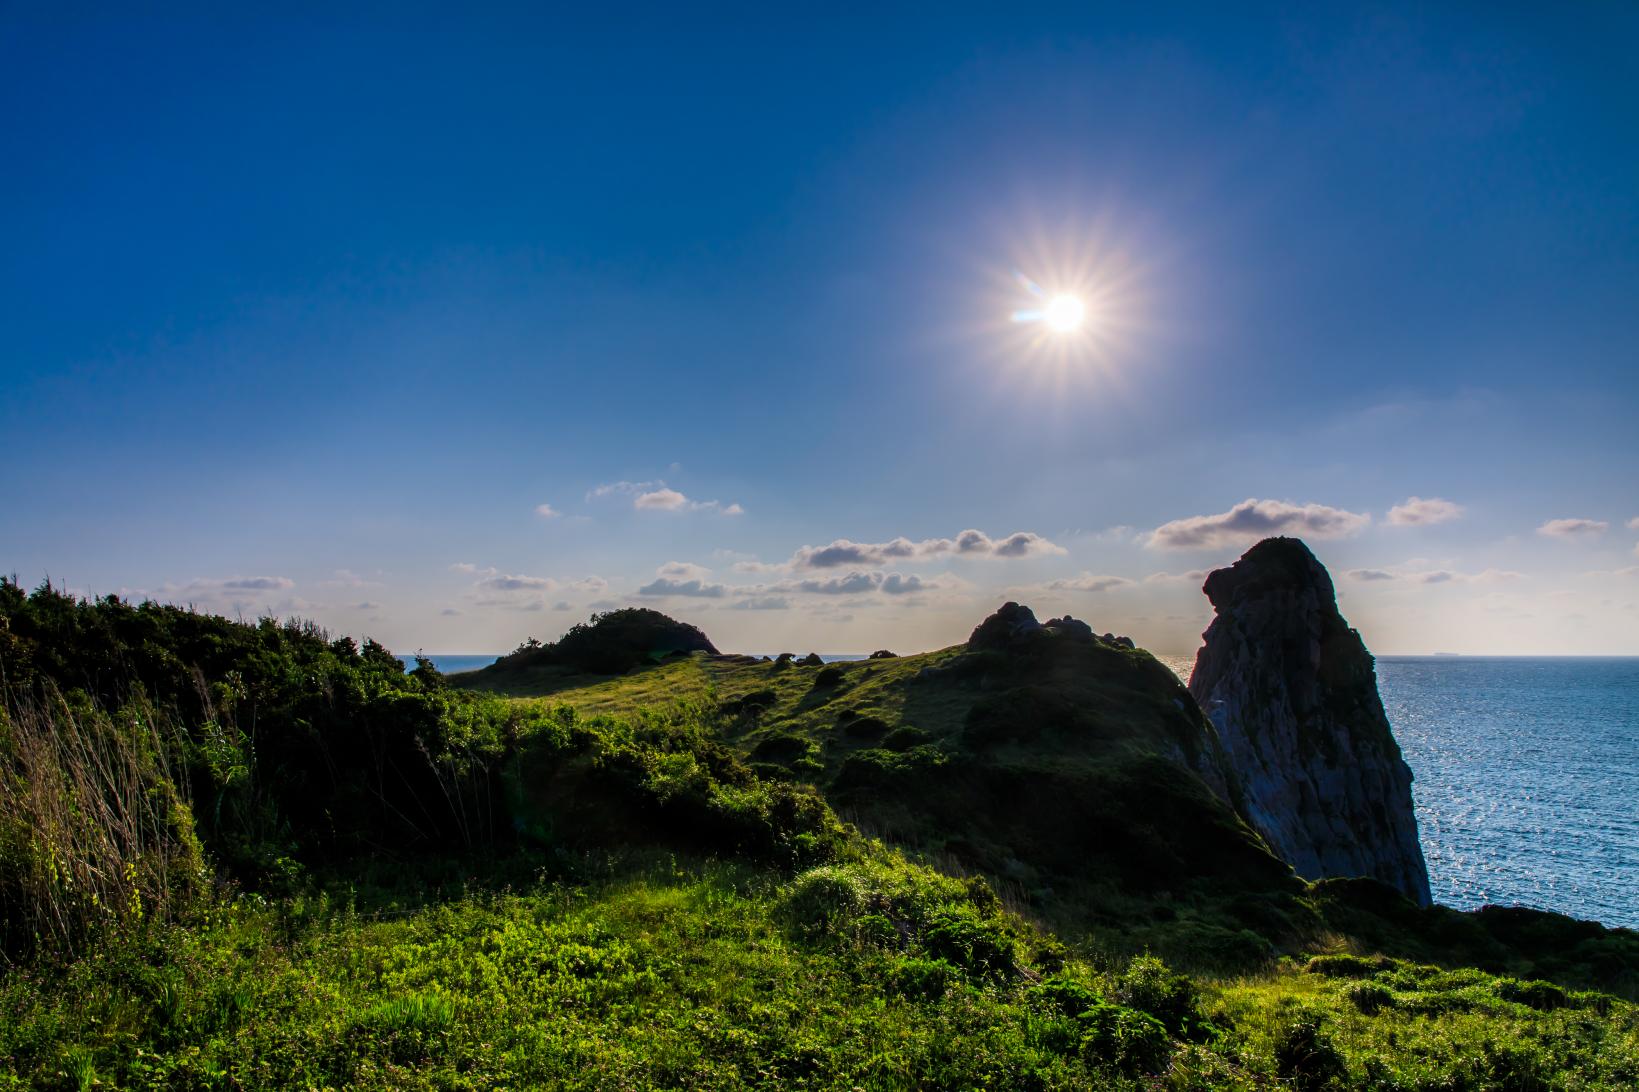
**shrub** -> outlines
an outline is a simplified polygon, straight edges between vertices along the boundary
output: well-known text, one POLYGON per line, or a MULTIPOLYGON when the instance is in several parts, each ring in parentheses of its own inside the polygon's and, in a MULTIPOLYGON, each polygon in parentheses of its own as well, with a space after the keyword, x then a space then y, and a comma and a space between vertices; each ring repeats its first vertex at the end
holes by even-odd
POLYGON ((1356 982, 1346 988, 1343 995, 1352 1004, 1355 1009, 1364 1015, 1374 1015, 1383 1010, 1395 1007, 1397 1002, 1395 994, 1390 990, 1374 983, 1364 982, 1356 982))
POLYGON ((903 753, 930 742, 932 738, 929 733, 915 726, 905 725, 891 730, 882 740, 882 746, 887 750, 903 753))
POLYGON ((944 996, 959 977, 959 970, 946 960, 908 957, 894 963, 888 971, 884 985, 889 992, 922 1000, 935 1000, 944 996))
POLYGON ((866 739, 874 739, 882 737, 888 730, 888 724, 879 717, 868 715, 864 716, 852 716, 842 722, 842 732, 851 738, 866 739))
POLYGON ((1278 1076, 1300 1092, 1318 1092, 1335 1087, 1346 1077, 1347 1072, 1343 1057, 1314 1016, 1302 1016, 1282 1025, 1275 1038, 1274 1057, 1278 1076))
POLYGON ((1304 966, 1305 973, 1334 978, 1369 978, 1383 968, 1375 961, 1347 954, 1317 956, 1310 959, 1304 966))
POLYGON ((1107 1066, 1131 1075, 1157 1072, 1165 1065, 1171 1051, 1171 1043, 1164 1027, 1150 1015, 1103 1001, 1099 1001, 1076 1017, 1082 1028, 1081 1049, 1084 1054, 1107 1066))
POLYGON ((1538 1011, 1550 1011, 1566 1007, 1569 1003, 1569 996, 1563 988, 1548 982, 1538 980, 1524 981, 1512 978, 1503 978, 1496 981, 1496 993, 1504 1000, 1527 1006, 1538 1011))
POLYGON ((835 666, 828 666, 816 673, 813 685, 814 689, 831 688, 843 682, 843 673, 841 669, 835 666))
POLYGON ((1134 958, 1115 981, 1114 998, 1126 1006, 1144 1011, 1155 1017, 1172 1033, 1189 1038, 1207 1024, 1199 1009, 1199 995, 1192 981, 1185 976, 1175 973, 1157 957, 1146 955, 1134 958))
POLYGON ((930 918, 922 939, 928 952, 976 975, 998 977, 1011 972, 1015 966, 1014 941, 998 920, 984 920, 948 909, 936 912, 930 918))
POLYGON ((863 878, 856 872, 844 866, 822 866, 805 872, 794 880, 781 899, 781 910, 788 921, 800 932, 812 936, 834 932, 840 923, 857 912, 865 903, 868 888, 863 878))

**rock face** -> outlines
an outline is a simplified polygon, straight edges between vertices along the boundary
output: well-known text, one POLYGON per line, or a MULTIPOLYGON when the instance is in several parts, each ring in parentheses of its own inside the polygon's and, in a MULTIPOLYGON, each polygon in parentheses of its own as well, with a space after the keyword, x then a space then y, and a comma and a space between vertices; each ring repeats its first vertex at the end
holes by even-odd
POLYGON ((1242 785, 1245 815, 1275 850, 1305 878, 1369 876, 1395 887, 1421 905, 1432 901, 1411 799, 1411 774, 1395 741, 1377 691, 1373 660, 1359 636, 1338 613, 1330 575, 1299 539, 1270 538, 1254 546, 1231 567, 1211 572, 1203 588, 1217 611, 1198 656, 1188 688, 1216 728, 1242 785))

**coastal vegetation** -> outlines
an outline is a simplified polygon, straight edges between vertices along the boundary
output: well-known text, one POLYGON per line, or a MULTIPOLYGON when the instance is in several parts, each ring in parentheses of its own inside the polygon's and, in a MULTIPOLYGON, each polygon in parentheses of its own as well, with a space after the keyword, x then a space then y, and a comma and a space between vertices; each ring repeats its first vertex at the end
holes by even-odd
POLYGON ((1038 642, 1027 648, 968 648, 839 664, 717 655, 701 633, 650 612, 614 612, 472 676, 452 676, 298 622, 239 623, 186 610, 0 584, 0 945, 0 1086, 81 1088, 408 1087, 1320 1088, 1437 1089, 1631 1088, 1639 1077, 1639 937, 1531 910, 1421 908, 1374 880, 1300 881, 1208 783, 1218 762, 1205 721, 1181 684, 1146 653, 1114 643, 1038 642))

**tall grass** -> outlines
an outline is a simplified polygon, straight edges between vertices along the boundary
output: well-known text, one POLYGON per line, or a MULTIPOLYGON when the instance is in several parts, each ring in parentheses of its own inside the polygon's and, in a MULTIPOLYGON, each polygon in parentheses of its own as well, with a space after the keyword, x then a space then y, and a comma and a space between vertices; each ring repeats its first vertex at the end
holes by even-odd
POLYGON ((112 714, 88 701, 67 699, 54 691, 14 700, 0 711, 0 952, 13 957, 33 951, 72 952, 107 927, 169 919, 203 893, 209 881, 188 798, 186 777, 173 766, 178 752, 176 731, 145 702, 131 703, 112 714))

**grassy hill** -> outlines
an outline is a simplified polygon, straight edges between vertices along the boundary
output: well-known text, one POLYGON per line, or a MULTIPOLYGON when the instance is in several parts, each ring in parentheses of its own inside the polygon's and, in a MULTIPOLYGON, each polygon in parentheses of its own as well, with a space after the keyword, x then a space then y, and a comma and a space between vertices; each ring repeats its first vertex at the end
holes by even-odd
POLYGON ((637 666, 609 676, 539 655, 454 681, 298 624, 245 625, 159 606, 90 602, 0 583, 0 907, 6 922, 0 986, 0 1087, 1171 1088, 1628 1088, 1639 1078, 1633 935, 1533 912, 1420 910, 1377 883, 1296 882, 1202 780, 1217 775, 1210 734, 1169 673, 1136 649, 1047 645, 1028 655, 960 650, 828 667, 635 648, 637 666))

